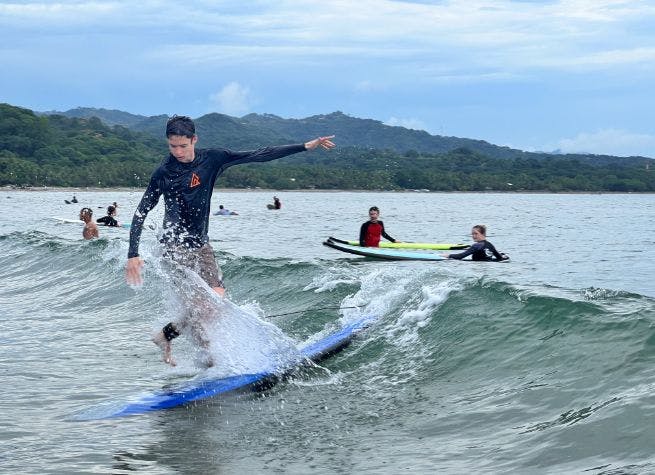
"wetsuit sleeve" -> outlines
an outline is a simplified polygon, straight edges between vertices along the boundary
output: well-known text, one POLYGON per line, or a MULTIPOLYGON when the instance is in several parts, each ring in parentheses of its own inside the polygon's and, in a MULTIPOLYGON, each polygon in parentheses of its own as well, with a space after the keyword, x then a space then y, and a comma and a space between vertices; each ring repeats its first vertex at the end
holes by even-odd
POLYGON ((492 253, 495 258, 500 261, 505 259, 505 257, 496 250, 495 246, 489 242, 487 240, 487 247, 492 253))
POLYGON ((128 259, 130 258, 139 256, 138 251, 143 224, 148 214, 157 204, 161 194, 161 190, 155 177, 153 176, 135 212, 130 229, 130 239, 128 255, 128 259))
POLYGON ((304 144, 295 144, 289 145, 262 148, 257 150, 249 151, 234 151, 226 150, 227 158, 222 168, 225 169, 231 166, 253 162, 265 162, 274 160, 293 154, 305 151, 307 150, 304 144))
POLYGON ((396 242, 396 240, 386 233, 383 222, 381 221, 379 221, 380 224, 382 229, 381 230, 381 235, 388 240, 392 242, 396 242))
POLYGON ((365 246, 365 242, 366 232, 370 221, 365 221, 367 222, 363 223, 360 229, 359 242, 360 246, 363 247, 365 246))
POLYGON ((454 254, 450 254, 448 258, 451 259, 463 259, 468 256, 473 254, 476 250, 480 249, 482 247, 477 243, 476 243, 471 246, 465 250, 463 252, 454 254))

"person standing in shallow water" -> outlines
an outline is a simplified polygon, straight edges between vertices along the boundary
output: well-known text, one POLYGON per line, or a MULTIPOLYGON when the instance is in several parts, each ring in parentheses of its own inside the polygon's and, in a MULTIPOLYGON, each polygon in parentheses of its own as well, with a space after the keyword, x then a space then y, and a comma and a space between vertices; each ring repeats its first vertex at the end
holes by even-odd
POLYGON ((79 216, 79 219, 84 222, 84 227, 82 233, 84 239, 88 240, 99 237, 99 233, 97 225, 93 221, 93 211, 89 208, 86 207, 81 209, 79 216))
POLYGON ((399 242, 386 233, 383 222, 378 219, 380 212, 378 207, 374 206, 369 209, 369 220, 362 224, 360 231, 359 242, 361 247, 379 247, 379 243, 382 237, 383 237, 392 242, 399 242))
MULTIPOLYGON (((208 230, 211 197, 216 179, 230 166, 254 162, 264 162, 320 147, 329 150, 335 147, 331 136, 316 138, 305 143, 265 148, 251 151, 233 151, 225 149, 195 149, 198 138, 195 132, 195 124, 188 116, 173 116, 166 124, 166 135, 170 154, 154 172, 132 219, 126 274, 126 281, 132 285, 142 284, 141 270, 144 265, 138 251, 143 224, 148 214, 163 195, 165 208, 161 241, 164 249, 164 258, 170 265, 176 286, 182 286, 186 268, 196 273, 219 295, 223 297, 225 290, 221 271, 215 260, 212 248, 209 243, 208 230)), ((153 337, 153 341, 162 349, 165 362, 175 366, 171 353, 171 341, 182 333, 188 331, 195 342, 202 348, 208 348, 210 341, 209 327, 217 316, 199 302, 185 302, 189 310, 179 321, 169 323, 153 337)), ((209 359, 206 364, 210 366, 214 363, 209 359)))

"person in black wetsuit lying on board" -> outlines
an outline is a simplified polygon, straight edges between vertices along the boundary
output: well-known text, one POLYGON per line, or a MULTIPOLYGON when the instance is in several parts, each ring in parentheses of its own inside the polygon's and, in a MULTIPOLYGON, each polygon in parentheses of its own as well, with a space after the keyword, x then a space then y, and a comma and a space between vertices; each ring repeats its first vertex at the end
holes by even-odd
POLYGON ((446 254, 445 257, 452 259, 462 259, 470 255, 473 261, 502 261, 510 259, 507 255, 498 252, 494 246, 490 242, 486 240, 486 226, 482 225, 476 225, 472 228, 471 235, 475 243, 463 252, 455 254, 446 254))
POLYGON ((378 247, 382 236, 392 242, 402 242, 396 240, 386 233, 383 222, 378 219, 380 212, 378 207, 374 206, 369 209, 369 220, 362 224, 360 229, 359 244, 363 247, 378 247))
POLYGON ((116 214, 116 210, 115 206, 111 205, 107 209, 107 215, 97 219, 96 222, 103 225, 111 227, 116 227, 120 226, 119 222, 115 219, 116 214))

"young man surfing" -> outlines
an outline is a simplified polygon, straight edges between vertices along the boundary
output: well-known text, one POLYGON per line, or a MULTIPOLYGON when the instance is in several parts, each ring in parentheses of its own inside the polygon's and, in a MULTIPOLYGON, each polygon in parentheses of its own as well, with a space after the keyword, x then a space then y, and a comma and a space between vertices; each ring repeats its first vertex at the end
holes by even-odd
MULTIPOLYGON (((194 122, 187 116, 173 116, 166 124, 166 134, 170 154, 154 172, 133 217, 130 233, 130 241, 126 271, 126 279, 129 284, 137 285, 142 282, 141 272, 143 262, 138 253, 139 243, 143 225, 147 215, 163 195, 165 208, 163 231, 160 241, 164 246, 164 258, 172 264, 171 269, 183 270, 188 269, 196 273, 220 296, 224 295, 225 290, 220 269, 215 260, 212 248, 209 243, 208 230, 211 198, 215 182, 218 176, 231 166, 253 162, 264 162, 320 147, 330 151, 335 145, 331 140, 334 136, 320 137, 302 144, 287 145, 240 152, 223 149, 196 149, 197 138, 194 122)), ((207 349, 210 337, 207 329, 215 315, 207 308, 201 310, 202 316, 192 310, 198 306, 198 302, 185 302, 190 311, 178 322, 168 324, 153 337, 153 341, 162 348, 165 363, 176 365, 171 356, 171 341, 188 328, 196 344, 207 349)), ((179 280, 181 272, 175 272, 179 280)))

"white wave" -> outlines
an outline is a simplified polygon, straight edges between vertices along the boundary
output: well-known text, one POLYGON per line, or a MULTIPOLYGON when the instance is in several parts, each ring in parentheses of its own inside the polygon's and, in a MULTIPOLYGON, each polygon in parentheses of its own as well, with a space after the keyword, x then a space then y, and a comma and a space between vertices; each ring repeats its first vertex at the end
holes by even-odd
POLYGON ((195 359, 195 365, 201 367, 211 366, 211 375, 219 377, 268 371, 277 371, 299 362, 302 358, 294 341, 288 337, 275 325, 257 316, 263 313, 256 303, 249 302, 243 306, 238 306, 227 298, 219 296, 195 273, 187 269, 176 269, 185 273, 185 279, 173 278, 170 273, 164 273, 161 264, 156 264, 152 267, 162 274, 168 283, 168 288, 165 294, 169 305, 167 315, 159 319, 159 325, 164 325, 171 320, 191 344, 183 345, 177 339, 173 341, 173 353, 177 356, 181 355, 186 361, 180 361, 186 367, 189 359, 195 359))

